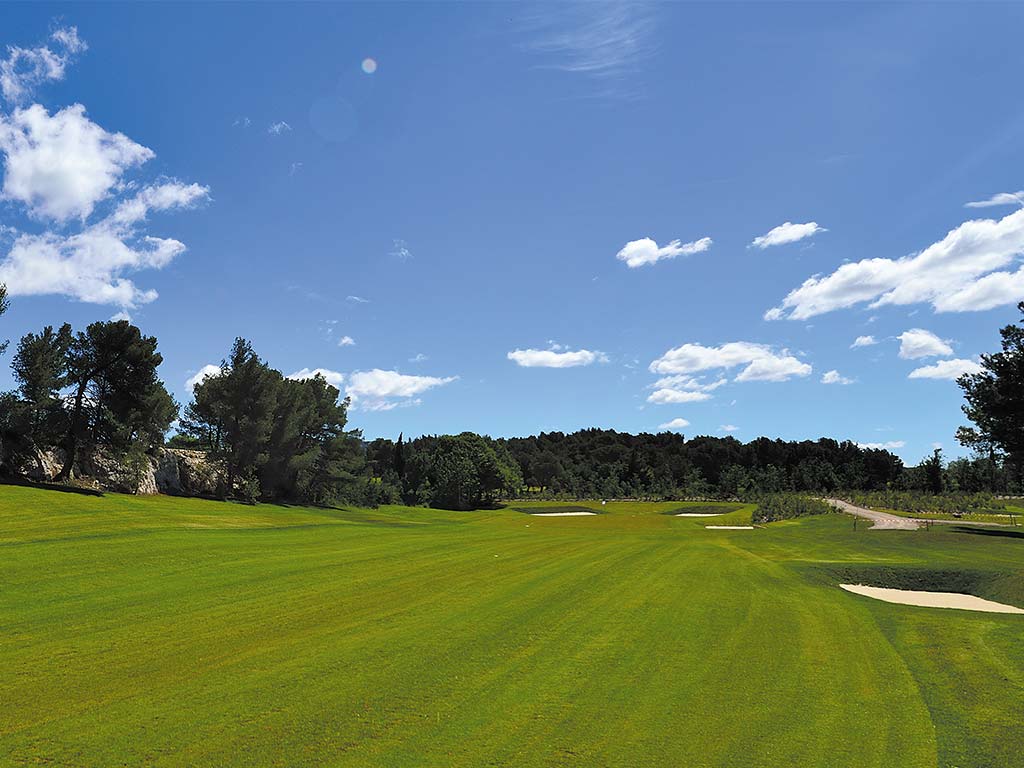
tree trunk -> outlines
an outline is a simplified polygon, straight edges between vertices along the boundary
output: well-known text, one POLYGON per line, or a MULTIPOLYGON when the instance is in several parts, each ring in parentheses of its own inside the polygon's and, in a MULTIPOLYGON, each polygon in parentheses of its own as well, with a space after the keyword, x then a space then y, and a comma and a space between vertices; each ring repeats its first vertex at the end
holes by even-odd
POLYGON ((87 384, 87 380, 80 383, 76 392, 74 409, 66 447, 66 453, 64 465, 55 479, 59 482, 68 482, 73 466, 77 457, 77 451, 81 426, 81 415, 83 402, 87 384))

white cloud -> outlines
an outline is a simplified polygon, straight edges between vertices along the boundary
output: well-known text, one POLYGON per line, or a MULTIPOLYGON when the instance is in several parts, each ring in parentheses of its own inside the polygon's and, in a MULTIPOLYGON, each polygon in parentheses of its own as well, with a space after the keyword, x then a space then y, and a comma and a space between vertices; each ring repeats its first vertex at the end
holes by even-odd
POLYGON ((677 239, 673 240, 663 247, 659 247, 653 239, 645 238, 629 242, 617 253, 616 258, 626 263, 628 267, 635 268, 649 264, 653 264, 662 259, 670 259, 682 255, 689 255, 705 251, 712 245, 711 237, 704 237, 696 241, 684 243, 677 239))
POLYGON ((433 388, 456 381, 458 377, 439 377, 408 375, 392 371, 374 369, 369 371, 357 371, 349 375, 346 392, 361 411, 388 410, 398 406, 415 404, 414 397, 433 388))
POLYGON ((345 381, 345 374, 343 373, 322 368, 311 369, 305 367, 300 370, 293 373, 287 376, 288 379, 297 380, 304 380, 313 378, 318 375, 325 379, 328 383, 340 389, 345 381))
POLYGON ((721 425, 719 429, 724 432, 729 433, 739 431, 739 427, 731 424, 724 424, 726 425, 721 425))
POLYGON ((71 234, 47 233, 18 235, 8 253, 0 261, 0 282, 6 283, 11 295, 64 295, 87 303, 108 304, 129 308, 154 301, 158 296, 157 291, 140 289, 125 274, 143 269, 162 269, 185 250, 185 245, 174 239, 140 235, 138 228, 149 212, 190 207, 207 198, 209 192, 205 187, 169 182, 141 190, 137 195, 121 203, 109 217, 71 234))
POLYGON ((788 294, 777 309, 776 317, 804 320, 821 314, 867 302, 871 308, 929 302, 936 312, 978 311, 1024 299, 1024 267, 1016 272, 996 271, 1007 266, 1024 253, 1024 208, 998 220, 984 219, 967 221, 952 230, 941 240, 916 253, 898 259, 872 258, 845 264, 826 276, 814 275, 788 294))
POLYGON ((517 349, 507 353, 507 358, 522 367, 565 368, 590 365, 596 362, 607 363, 609 358, 601 352, 583 349, 572 351, 556 351, 562 347, 555 344, 555 348, 547 350, 527 349, 517 349))
POLYGON ((919 359, 925 357, 950 355, 953 351, 949 343, 929 331, 917 327, 904 332, 897 337, 901 343, 899 353, 899 357, 903 359, 919 359))
POLYGON ((647 401, 654 404, 680 404, 707 401, 713 396, 703 391, 697 391, 679 390, 667 388, 663 388, 654 390, 648 397, 647 401))
POLYGON ((835 369, 828 371, 821 377, 821 383, 826 384, 834 384, 847 385, 853 383, 854 380, 843 376, 835 369))
POLYGON ((818 233, 828 231, 814 222, 796 224, 788 221, 777 226, 764 235, 757 237, 751 242, 750 247, 755 247, 763 250, 769 247, 791 243, 810 237, 818 233))
POLYGON ((748 342, 730 342, 717 347, 708 347, 698 344, 685 344, 669 350, 661 357, 653 361, 648 368, 653 372, 663 374, 689 374, 712 369, 730 369, 739 366, 744 366, 734 380, 738 382, 757 381, 785 381, 792 377, 802 377, 811 374, 812 367, 796 358, 785 349, 778 351, 767 345, 748 342))
POLYGON ((0 60, 0 92, 8 102, 16 103, 29 96, 36 87, 47 81, 58 81, 64 78, 66 66, 74 55, 87 50, 87 44, 78 36, 77 27, 61 27, 51 34, 50 39, 55 45, 55 50, 47 45, 43 45, 33 48, 23 48, 9 45, 7 58, 0 60))
POLYGON ((350 295, 346 297, 347 301, 360 304, 370 303, 370 300, 359 296, 354 295, 350 295))
POLYGON ((673 430, 685 428, 690 425, 690 422, 682 418, 676 418, 659 425, 659 429, 664 430, 673 430))
POLYGON ((425 354, 421 353, 417 353, 416 355, 411 358, 409 358, 409 362, 414 363, 420 363, 425 361, 429 358, 425 354))
POLYGON ((97 204, 108 197, 118 187, 125 172, 155 156, 151 150, 118 133, 110 133, 88 119, 83 106, 78 104, 66 108, 51 116, 43 106, 36 104, 5 117, 0 114, 0 151, 4 156, 5 175, 1 198, 23 203, 33 217, 64 222, 75 216, 84 221, 92 212, 97 204))
POLYGON ((1015 205, 1024 206, 1024 190, 1013 193, 997 193, 985 200, 969 202, 964 205, 968 208, 983 208, 1010 205, 1015 205))
POLYGON ((279 135, 285 132, 288 132, 292 130, 291 126, 285 121, 280 121, 272 123, 268 127, 268 133, 275 135, 279 135))
POLYGON ((221 371, 220 365, 206 364, 185 382, 185 387, 191 393, 198 384, 208 377, 220 375, 221 371))
POLYGON ((346 335, 339 338, 338 342, 338 346, 354 346, 356 341, 350 336, 346 335))
POLYGON ((851 345, 851 348, 860 348, 874 345, 878 343, 874 336, 870 335, 864 335, 862 336, 858 336, 851 345))
POLYGON ((933 365, 920 367, 910 372, 907 378, 914 379, 931 379, 954 380, 965 374, 979 373, 984 370, 976 361, 965 359, 952 359, 937 362, 933 365))
POLYGON ((899 440, 894 441, 880 442, 856 443, 861 449, 885 450, 897 450, 905 447, 905 441, 899 440))
POLYGON ((236 119, 232 124, 233 127, 239 127, 248 128, 251 124, 251 120, 248 116, 243 116, 236 119))

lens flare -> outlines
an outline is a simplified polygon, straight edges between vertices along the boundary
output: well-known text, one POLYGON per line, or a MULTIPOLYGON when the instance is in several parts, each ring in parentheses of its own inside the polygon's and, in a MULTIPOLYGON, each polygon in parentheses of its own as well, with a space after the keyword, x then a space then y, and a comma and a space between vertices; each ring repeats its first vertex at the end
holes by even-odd
POLYGON ((377 69, 377 63, 374 58, 367 57, 362 61, 361 66, 362 71, 367 74, 373 74, 377 69))

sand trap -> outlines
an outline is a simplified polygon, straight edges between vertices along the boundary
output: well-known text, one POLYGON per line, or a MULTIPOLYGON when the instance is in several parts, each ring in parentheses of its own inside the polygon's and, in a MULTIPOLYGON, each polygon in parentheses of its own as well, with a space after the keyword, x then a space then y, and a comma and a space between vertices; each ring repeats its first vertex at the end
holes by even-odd
POLYGON ((721 512, 717 513, 678 513, 674 516, 685 517, 692 517, 696 518, 713 517, 720 516, 725 514, 729 514, 729 512, 721 512))
POLYGON ((568 512, 529 513, 535 516, 584 516, 595 515, 599 513, 594 512, 574 511, 568 512))
POLYGON ((972 595, 957 593, 904 590, 860 585, 840 584, 841 589, 857 594, 892 603, 924 607, 947 608, 1011 614, 1024 614, 1024 609, 983 599, 972 595))
POLYGON ((737 525, 709 525, 704 527, 705 529, 718 530, 753 530, 755 526, 737 525))

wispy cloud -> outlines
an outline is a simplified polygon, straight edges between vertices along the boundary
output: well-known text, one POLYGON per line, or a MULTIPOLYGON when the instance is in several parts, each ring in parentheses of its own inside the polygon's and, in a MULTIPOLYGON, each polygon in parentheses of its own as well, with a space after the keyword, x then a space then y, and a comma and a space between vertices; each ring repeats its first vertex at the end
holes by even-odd
POLYGON ((655 38, 656 20, 654 7, 648 4, 624 2, 589 2, 547 5, 526 20, 527 32, 531 37, 526 47, 542 56, 543 63, 538 66, 588 77, 597 88, 593 95, 623 97, 636 96, 636 88, 623 88, 625 79, 637 72, 657 50, 655 38))
POLYGON ((291 132, 292 128, 286 121, 279 121, 273 123, 268 126, 268 133, 275 135, 279 135, 285 132, 291 132))
POLYGON ((1024 206, 1024 190, 1013 193, 997 193, 984 200, 968 202, 964 207, 971 208, 983 208, 1010 205, 1015 205, 1024 206))

